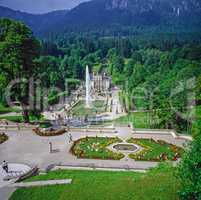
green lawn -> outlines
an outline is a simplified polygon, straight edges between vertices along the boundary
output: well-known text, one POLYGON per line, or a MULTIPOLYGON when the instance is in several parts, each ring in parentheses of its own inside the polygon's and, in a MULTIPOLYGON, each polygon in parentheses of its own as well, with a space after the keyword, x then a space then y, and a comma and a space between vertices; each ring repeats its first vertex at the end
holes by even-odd
POLYGON ((130 143, 138 144, 140 146, 144 148, 142 151, 132 154, 129 155, 129 157, 136 160, 147 161, 162 161, 164 160, 159 157, 163 154, 166 154, 167 156, 167 160, 174 160, 175 155, 177 154, 178 158, 183 154, 184 150, 181 148, 171 144, 169 144, 163 141, 155 141, 152 139, 138 139, 132 138, 127 141, 130 143))
POLYGON ((83 138, 75 142, 74 145, 71 150, 73 154, 77 156, 79 158, 101 159, 106 159, 119 160, 124 157, 124 155, 120 153, 115 153, 106 148, 108 146, 114 143, 120 142, 122 141, 118 138, 97 137, 96 137, 86 137, 88 138, 83 138))
MULTIPOLYGON (((5 119, 3 120, 7 120, 13 122, 20 123, 24 122, 23 116, 21 115, 16 115, 14 116, 0 116, 0 120, 5 119)), ((38 121, 38 118, 36 116, 32 115, 30 115, 30 120, 31 122, 38 121)), ((40 121, 44 121, 44 119, 42 115, 40 118, 40 121)))
POLYGON ((0 105, 0 114, 6 114, 12 112, 18 112, 16 113, 20 112, 20 109, 16 108, 12 107, 14 108, 10 107, 6 107, 1 104, 0 105))
POLYGON ((153 170, 145 174, 136 173, 132 172, 122 172, 88 171, 70 171, 64 170, 51 172, 46 175, 43 175, 31 178, 29 181, 46 180, 71 178, 73 180, 72 184, 68 185, 38 187, 26 189, 22 188, 15 191, 10 200, 174 200, 178 199, 177 194, 178 189, 179 191, 179 183, 177 178, 175 178, 174 173, 175 169, 171 167, 164 166, 153 170))
POLYGON ((85 105, 85 101, 80 101, 71 111, 72 114, 78 116, 95 116, 97 114, 101 114, 99 113, 105 112, 105 110, 104 101, 98 100, 94 101, 93 100, 91 108, 86 108, 85 105))
POLYGON ((22 115, 18 115, 14 116, 6 116, 0 117, 0 121, 2 119, 7 120, 13 122, 18 122, 19 123, 23 122, 23 118, 22 115))
POLYGON ((157 126, 159 120, 157 116, 150 112, 136 112, 134 113, 130 113, 126 116, 121 117, 115 120, 115 122, 123 124, 128 124, 130 122, 134 124, 132 125, 136 128, 152 128, 157 126))

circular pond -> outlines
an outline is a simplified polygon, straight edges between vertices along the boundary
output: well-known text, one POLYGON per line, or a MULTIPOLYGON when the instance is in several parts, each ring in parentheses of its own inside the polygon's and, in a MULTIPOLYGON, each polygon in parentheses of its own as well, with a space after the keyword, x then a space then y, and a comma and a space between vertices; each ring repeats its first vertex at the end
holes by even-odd
POLYGON ((127 151, 131 152, 139 150, 138 149, 138 147, 134 145, 130 144, 117 144, 113 146, 114 149, 118 151, 127 151))

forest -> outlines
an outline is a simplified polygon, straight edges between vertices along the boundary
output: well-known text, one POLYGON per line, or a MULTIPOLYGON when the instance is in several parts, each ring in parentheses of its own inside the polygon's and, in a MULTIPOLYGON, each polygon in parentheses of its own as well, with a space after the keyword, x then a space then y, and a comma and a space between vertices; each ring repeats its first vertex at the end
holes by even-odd
MULTIPOLYGON (((1 105, 6 107, 5 91, 8 83, 14 78, 35 76, 33 78, 41 80, 41 87, 52 88, 47 96, 51 99, 57 94, 54 90, 54 87, 58 87, 64 92, 67 79, 70 84, 68 94, 79 82, 84 80, 84 74, 85 66, 89 65, 91 72, 99 73, 105 72, 112 77, 113 85, 117 85, 121 90, 120 97, 126 111, 130 113, 137 110, 149 112, 161 120, 151 123, 151 128, 173 128, 181 132, 190 134, 198 129, 199 125, 196 119, 200 116, 201 68, 201 42, 192 34, 185 35, 173 33, 131 36, 104 37, 94 36, 93 32, 85 34, 81 33, 73 33, 66 35, 55 35, 46 39, 36 39, 28 28, 24 24, 3 18, 0 22, 1 31, 0 38, 0 97, 1 105), (8 52, 11 47, 14 51, 8 52), (21 53, 19 57, 18 51, 21 53)), ((12 97, 26 105, 27 103, 26 93, 28 88, 24 87, 24 95, 18 96, 18 90, 24 86, 15 87, 12 97)), ((55 104, 54 97, 51 103, 55 104)), ((36 112, 35 108, 32 109, 36 112)))

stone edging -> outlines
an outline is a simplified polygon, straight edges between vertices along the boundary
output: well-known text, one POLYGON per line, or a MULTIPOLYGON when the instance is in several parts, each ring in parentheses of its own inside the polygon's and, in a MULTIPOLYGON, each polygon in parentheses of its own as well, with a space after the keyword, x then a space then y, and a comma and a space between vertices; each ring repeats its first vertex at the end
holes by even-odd
POLYGON ((146 173, 147 171, 148 170, 137 168, 129 168, 129 166, 124 168, 114 167, 100 167, 92 166, 94 167, 80 166, 65 165, 61 165, 59 166, 55 166, 52 170, 52 171, 61 170, 84 170, 88 171, 86 170, 101 171, 119 171, 126 172, 130 171, 137 172, 146 173))
POLYGON ((143 149, 139 146, 140 145, 130 143, 122 142, 118 143, 115 143, 108 146, 107 148, 112 151, 116 153, 121 153, 125 155, 132 153, 135 153, 143 149), (117 145, 131 145, 136 147, 137 149, 133 151, 129 151, 119 150, 119 151, 113 147, 117 145))
POLYGON ((132 129, 132 134, 153 134, 158 135, 156 134, 161 135, 170 135, 174 137, 172 138, 179 139, 183 139, 191 141, 194 139, 191 136, 183 135, 178 134, 175 130, 161 129, 132 129))

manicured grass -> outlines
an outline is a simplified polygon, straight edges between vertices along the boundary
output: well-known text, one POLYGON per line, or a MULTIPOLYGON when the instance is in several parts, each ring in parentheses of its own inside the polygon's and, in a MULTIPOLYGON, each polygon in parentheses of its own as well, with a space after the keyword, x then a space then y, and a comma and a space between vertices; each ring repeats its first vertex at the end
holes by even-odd
POLYGON ((136 173, 132 172, 122 172, 88 171, 74 171, 68 170, 54 171, 47 174, 31 178, 29 181, 45 180, 62 179, 66 179, 70 178, 74 181, 70 185, 38 187, 26 189, 25 188, 17 189, 9 200, 105 200, 170 200, 174 200, 178 199, 177 192, 180 186, 177 178, 175 178, 174 173, 175 169, 169 166, 165 166, 153 170, 145 174, 136 173))
POLYGON ((49 122, 42 122, 39 124, 40 128, 48 128, 52 127, 52 124, 49 122))
POLYGON ((104 101, 98 100, 97 101, 93 101, 92 104, 91 108, 86 108, 85 105, 85 101, 80 101, 71 111, 73 115, 80 116, 96 116, 94 115, 99 114, 105 111, 104 101))
POLYGON ((124 155, 120 153, 115 153, 106 148, 108 146, 114 143, 120 142, 122 141, 118 138, 97 137, 87 137, 77 140, 74 144, 74 145, 71 150, 71 152, 79 158, 101 159, 106 159, 119 160, 124 157, 124 155))
POLYGON ((169 144, 163 141, 156 141, 152 139, 138 139, 132 138, 128 140, 129 143, 133 143, 143 147, 143 150, 139 152, 132 154, 129 155, 129 157, 136 160, 147 161, 163 161, 164 159, 167 160, 175 160, 176 157, 175 157, 177 154, 177 158, 181 157, 184 151, 181 147, 178 147, 172 144, 169 144), (162 157, 163 154, 163 159, 162 157))
POLYGON ((134 124, 132 125, 136 128, 152 128, 157 126, 159 118, 152 113, 148 112, 136 112, 134 113, 130 113, 126 116, 121 117, 115 120, 115 122, 123 124, 128 124, 130 122, 134 124))
MULTIPOLYGON (((5 120, 12 121, 10 122, 23 123, 24 121, 23 116, 21 115, 17 115, 13 116, 6 116, 0 117, 0 120, 4 119, 5 120)), ((38 118, 36 116, 32 115, 30 115, 30 122, 38 121, 38 118)), ((40 120, 41 121, 45 120, 44 119, 41 115, 40 120)))
POLYGON ((8 107, 6 107, 1 104, 0 105, 0 114, 6 114, 12 112, 18 112, 16 113, 20 112, 20 109, 16 108, 8 107))
POLYGON ((13 122, 20 123, 24 121, 22 115, 18 115, 14 116, 8 116, 0 117, 0 121, 2 119, 7 120, 13 122))
POLYGON ((8 140, 8 136, 6 134, 2 133, 0 133, 0 144, 1 144, 8 140))

